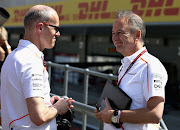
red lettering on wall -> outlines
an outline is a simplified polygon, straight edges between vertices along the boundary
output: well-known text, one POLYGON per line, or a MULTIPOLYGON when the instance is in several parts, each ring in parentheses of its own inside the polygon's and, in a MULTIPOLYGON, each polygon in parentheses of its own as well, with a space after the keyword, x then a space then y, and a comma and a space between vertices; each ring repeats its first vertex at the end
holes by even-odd
POLYGON ((16 22, 14 23, 19 22, 23 22, 24 20, 24 18, 26 14, 29 9, 30 8, 26 9, 22 9, 18 10, 19 9, 14 10, 14 19, 13 17, 12 22, 16 22))
POLYGON ((143 16, 144 15, 148 17, 152 16, 169 15, 178 15, 179 13, 180 8, 179 10, 179 8, 171 8, 171 7, 173 4, 174 0, 131 0, 132 5, 133 3, 132 11, 136 13, 140 16, 143 16))
MULTIPOLYGON (((164 14, 167 15, 178 15, 179 13, 180 8, 170 8, 166 8, 165 10, 164 8, 164 14)), ((168 7, 168 6, 172 6, 174 1, 175 0, 167 0, 166 5, 168 7)))
POLYGON ((100 10, 101 5, 101 1, 97 1, 99 2, 92 2, 91 7, 91 12, 95 12, 100 10))
POLYGON ((138 3, 138 5, 136 4, 133 6, 132 11, 136 13, 141 16, 143 15, 144 11, 145 10, 139 10, 142 8, 145 8, 146 4, 146 1, 144 0, 131 0, 131 3, 138 3), (140 5, 140 9, 138 7, 139 3, 140 5))
MULTIPOLYGON (((151 16, 152 12, 152 10, 147 10, 146 12, 146 16, 151 16)), ((143 12, 142 11, 142 13, 143 13, 143 12)), ((141 16, 142 16, 142 15, 141 14, 141 16)))
POLYGON ((174 1, 172 0, 167 0, 166 5, 167 6, 172 6, 172 5, 174 1))
POLYGON ((15 10, 14 13, 14 17, 13 22, 18 22, 19 12, 19 10, 15 10))
MULTIPOLYGON (((87 2, 79 3, 78 8, 80 9, 79 14, 79 20, 92 19, 100 19, 98 18, 104 19, 111 18, 111 12, 106 12, 107 7, 108 3, 108 0, 100 0, 98 1, 94 1, 90 3, 87 2)), ((77 15, 75 15, 73 16, 74 20, 77 20, 75 16, 77 15)))
POLYGON ((79 15, 79 19, 86 19, 88 10, 88 3, 80 3, 79 6, 79 8, 81 8, 79 15))
MULTIPOLYGON (((138 5, 134 5, 132 9, 132 11, 139 15, 140 16, 142 16, 144 12, 144 10, 140 10, 138 9, 138 5)), ((147 13, 149 14, 149 12, 147 13)), ((151 15, 149 15, 149 16, 150 16, 151 15)))
POLYGON ((66 16, 67 17, 68 16, 62 15, 62 13, 63 5, 57 5, 53 6, 50 6, 54 9, 56 9, 54 10, 58 13, 59 17, 59 20, 63 21, 61 20, 67 20, 66 16))
POLYGON ((106 11, 108 3, 108 0, 106 0, 103 2, 102 11, 106 11))
POLYGON ((178 15, 179 13, 180 8, 179 10, 179 8, 171 8, 169 9, 164 9, 164 14, 167 15, 178 15))
POLYGON ((145 8, 146 4, 146 0, 131 0, 131 3, 139 3, 141 5, 140 8, 145 8))
POLYGON ((156 9, 155 12, 154 16, 155 15, 156 16, 160 16, 162 10, 160 9, 156 9))
POLYGON ((161 7, 163 5, 164 1, 165 0, 150 0, 150 3, 149 1, 148 7, 161 7))
MULTIPOLYGON (((101 14, 101 18, 104 19, 110 18, 111 14, 110 12, 104 12, 101 14)), ((103 3, 102 11, 106 11, 108 3, 108 2, 109 1, 105 0, 103 3)))

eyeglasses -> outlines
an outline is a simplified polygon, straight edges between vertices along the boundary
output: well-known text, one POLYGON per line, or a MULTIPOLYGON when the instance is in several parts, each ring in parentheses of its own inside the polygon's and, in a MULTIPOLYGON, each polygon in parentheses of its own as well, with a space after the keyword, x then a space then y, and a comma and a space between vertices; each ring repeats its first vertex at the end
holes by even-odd
POLYGON ((60 28, 57 26, 52 25, 47 23, 42 23, 48 26, 54 27, 54 28, 57 34, 58 31, 59 32, 60 32, 60 28))

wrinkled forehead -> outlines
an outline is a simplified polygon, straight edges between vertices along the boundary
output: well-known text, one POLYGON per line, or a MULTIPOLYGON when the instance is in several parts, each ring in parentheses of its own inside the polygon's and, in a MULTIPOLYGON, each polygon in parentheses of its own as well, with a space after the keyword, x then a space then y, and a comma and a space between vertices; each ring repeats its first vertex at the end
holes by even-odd
POLYGON ((130 28, 128 23, 127 19, 123 18, 118 18, 114 21, 112 30, 114 31, 117 30, 126 30, 130 28))

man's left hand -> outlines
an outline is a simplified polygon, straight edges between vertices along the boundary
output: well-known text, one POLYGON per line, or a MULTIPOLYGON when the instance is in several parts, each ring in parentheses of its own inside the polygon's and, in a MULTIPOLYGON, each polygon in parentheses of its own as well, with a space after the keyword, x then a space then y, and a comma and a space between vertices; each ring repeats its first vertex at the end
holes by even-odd
POLYGON ((114 111, 111 107, 107 98, 105 99, 106 105, 105 109, 100 112, 99 113, 96 109, 95 112, 94 110, 96 118, 100 121, 102 121, 109 124, 111 123, 111 118, 114 112, 114 111))

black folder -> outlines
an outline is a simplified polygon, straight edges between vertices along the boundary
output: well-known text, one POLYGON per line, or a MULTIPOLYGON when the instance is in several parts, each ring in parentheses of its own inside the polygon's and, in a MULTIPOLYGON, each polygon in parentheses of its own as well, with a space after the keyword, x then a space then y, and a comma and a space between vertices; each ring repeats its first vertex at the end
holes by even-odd
POLYGON ((129 109, 132 102, 132 99, 122 90, 114 83, 112 83, 112 81, 107 80, 107 81, 102 92, 97 104, 97 108, 101 108, 100 111, 104 109, 102 108, 105 107, 104 102, 105 104, 104 99, 107 98, 108 98, 108 100, 111 106, 115 111, 115 109, 118 110, 127 110, 129 109))

